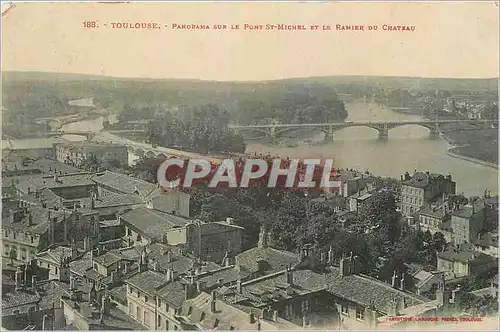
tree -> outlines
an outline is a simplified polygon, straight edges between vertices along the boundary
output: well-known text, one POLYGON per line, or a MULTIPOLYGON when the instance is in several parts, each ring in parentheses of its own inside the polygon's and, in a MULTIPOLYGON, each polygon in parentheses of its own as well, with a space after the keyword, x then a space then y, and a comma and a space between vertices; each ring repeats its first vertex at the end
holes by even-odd
POLYGON ((391 242, 395 242, 399 238, 401 230, 400 219, 400 215, 396 210, 396 201, 393 193, 389 191, 383 191, 374 194, 367 202, 363 203, 360 214, 360 218, 363 220, 369 221, 371 225, 379 225, 381 230, 385 232, 391 242))
POLYGON ((441 232, 438 232, 434 234, 432 240, 432 249, 435 251, 439 252, 443 251, 447 242, 444 236, 441 232))
POLYGON ((248 249, 256 245, 260 228, 260 224, 254 212, 250 207, 238 203, 228 198, 221 194, 214 194, 214 195, 202 197, 202 200, 199 213, 197 214, 197 218, 206 222, 222 221, 229 217, 234 218, 234 222, 235 224, 244 228, 242 246, 244 250, 248 249))

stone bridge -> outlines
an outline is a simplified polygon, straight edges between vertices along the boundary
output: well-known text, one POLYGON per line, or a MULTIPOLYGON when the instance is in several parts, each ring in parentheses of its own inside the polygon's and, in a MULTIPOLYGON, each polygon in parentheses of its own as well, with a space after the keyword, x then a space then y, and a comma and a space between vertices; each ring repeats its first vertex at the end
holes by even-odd
POLYGON ((333 136, 336 131, 346 128, 355 127, 367 127, 378 131, 379 139, 386 140, 390 129, 408 125, 418 125, 429 129, 431 138, 438 138, 440 133, 440 124, 453 123, 464 123, 472 125, 480 124, 482 128, 489 129, 494 124, 498 124, 498 121, 492 120, 422 120, 420 121, 392 121, 370 122, 348 122, 334 123, 308 124, 276 124, 254 125, 241 126, 239 125, 231 125, 230 128, 243 135, 245 131, 259 132, 270 138, 275 138, 289 131, 294 130, 308 128, 321 131, 325 133, 325 139, 329 140, 333 140, 333 136))
POLYGON ((49 137, 54 137, 66 135, 75 135, 82 136, 86 137, 87 140, 92 140, 96 134, 95 132, 85 131, 52 131, 54 132, 49 132, 44 134, 44 136, 49 137))

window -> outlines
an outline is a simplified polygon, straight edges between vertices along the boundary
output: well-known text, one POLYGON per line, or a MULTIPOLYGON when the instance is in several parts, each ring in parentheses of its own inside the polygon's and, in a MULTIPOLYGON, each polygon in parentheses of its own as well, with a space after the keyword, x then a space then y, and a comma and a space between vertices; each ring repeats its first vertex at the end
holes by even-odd
POLYGON ((174 326, 174 330, 178 330, 178 327, 176 326, 174 326))
POLYGON ((203 321, 204 320, 206 315, 205 312, 202 312, 200 320, 203 321))
POLYGON ((307 313, 309 310, 309 301, 307 300, 304 301, 303 300, 301 305, 302 313, 307 313))
POLYGON ((158 307, 162 308, 161 307, 161 303, 162 305, 161 299, 158 299, 158 307))
POLYGON ((341 306, 341 313, 345 315, 348 315, 349 313, 349 309, 347 303, 342 303, 341 306))
POLYGON ((357 308, 356 311, 356 319, 362 321, 364 320, 364 310, 359 308, 357 308))
POLYGON ((55 267, 55 274, 58 274, 58 269, 59 268, 55 267))
POLYGON ((192 307, 190 306, 188 310, 188 315, 191 315, 192 311, 192 307))
POLYGON ((16 232, 13 232, 13 238, 15 241, 16 237, 16 232))
POLYGON ((138 320, 139 320, 143 319, 141 317, 141 310, 139 306, 137 306, 136 311, 136 316, 138 320))
POLYGON ((149 314, 145 309, 144 314, 144 324, 149 327, 150 325, 149 318, 149 314))
POLYGON ((165 310, 168 311, 169 309, 169 307, 167 303, 165 303, 165 310))
POLYGON ((148 301, 148 297, 146 296, 144 297, 146 304, 148 301))
POLYGON ((219 321, 217 318, 214 323, 214 329, 218 327, 219 323, 219 321))
POLYGON ((138 290, 137 293, 137 297, 140 298, 141 294, 138 290))
POLYGON ((13 313, 17 315, 18 314, 20 314, 20 311, 18 310, 14 310, 13 313))
POLYGON ((158 323, 158 327, 161 327, 161 317, 159 314, 157 319, 158 323))

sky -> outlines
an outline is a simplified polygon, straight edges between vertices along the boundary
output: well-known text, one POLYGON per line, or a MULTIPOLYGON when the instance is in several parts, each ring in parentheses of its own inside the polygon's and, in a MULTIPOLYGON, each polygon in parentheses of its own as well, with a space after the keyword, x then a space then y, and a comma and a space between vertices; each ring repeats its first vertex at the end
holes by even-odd
POLYGON ((42 71, 89 74, 122 77, 179 78, 214 80, 264 80, 299 77, 342 75, 365 75, 470 78, 499 77, 499 27, 498 6, 491 2, 368 3, 358 2, 314 3, 102 3, 18 3, 2 17, 2 70, 42 71), (171 29, 173 24, 240 24, 276 24, 331 25, 334 30, 281 31, 215 30, 195 31, 171 29), (162 25, 162 30, 111 29, 112 22, 155 22, 162 25), (378 25, 378 31, 335 31, 336 24, 348 25, 378 25), (415 26, 415 31, 382 31, 383 24, 415 26), (85 28, 83 21, 96 21, 100 28, 85 28))

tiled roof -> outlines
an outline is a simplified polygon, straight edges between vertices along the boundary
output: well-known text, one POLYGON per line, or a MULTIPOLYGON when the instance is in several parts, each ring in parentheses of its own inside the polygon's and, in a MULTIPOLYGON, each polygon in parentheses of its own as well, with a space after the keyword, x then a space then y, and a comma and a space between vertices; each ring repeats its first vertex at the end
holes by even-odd
POLYGON ((423 215, 428 216, 442 220, 443 220, 449 217, 448 213, 447 215, 447 210, 442 206, 438 208, 434 208, 429 206, 426 206, 420 210, 420 214, 423 215))
POLYGON ((262 261, 266 263, 267 272, 283 270, 288 265, 293 265, 299 263, 298 257, 296 254, 286 251, 276 249, 269 247, 263 248, 255 247, 257 248, 252 248, 241 253, 236 256, 236 261, 242 268, 252 272, 259 272, 259 261, 262 261))
POLYGON ((92 180, 98 184, 102 185, 107 186, 123 193, 129 194, 133 194, 135 190, 138 190, 141 195, 145 195, 156 189, 157 189, 157 185, 129 176, 123 174, 106 171, 102 173, 92 176, 92 180))
POLYGON ((60 300, 62 296, 69 295, 69 284, 58 281, 52 280, 48 282, 41 285, 37 287, 38 291, 41 296, 41 301, 39 302, 39 306, 42 310, 46 309, 50 309, 54 304, 55 308, 60 308, 60 300))
POLYGON ((211 310, 211 296, 206 293, 202 293, 193 299, 186 301, 182 307, 180 315, 184 321, 188 324, 196 326, 200 330, 246 330, 250 331, 257 330, 259 323, 262 330, 280 330, 289 329, 300 330, 299 326, 281 319, 275 322, 261 319, 250 324, 249 313, 234 305, 229 304, 219 300, 215 301, 216 311, 214 314, 211 310))
POLYGON ((116 206, 137 205, 143 203, 143 200, 135 194, 124 194, 108 193, 100 197, 95 201, 95 208, 110 207, 116 206))
POLYGON ((473 210, 473 207, 469 205, 467 205, 458 210, 456 210, 452 212, 452 216, 454 216, 462 218, 470 218, 481 211, 482 209, 482 207, 478 207, 476 206, 473 210))
POLYGON ((498 233, 495 233, 491 232, 482 236, 474 242, 475 245, 486 246, 491 246, 498 247, 498 233))
POLYGON ((10 202, 9 205, 4 204, 2 208, 2 223, 3 227, 38 234, 43 234, 48 228, 48 222, 49 214, 51 218, 58 218, 58 220, 61 220, 64 214, 63 211, 50 211, 46 209, 36 206, 31 206, 27 207, 27 211, 31 213, 32 219, 32 225, 29 225, 29 213, 25 213, 23 218, 17 222, 10 222, 10 214, 17 210, 23 208, 11 207, 13 206, 17 206, 17 204, 13 205, 10 202))
POLYGON ((63 174, 73 173, 77 173, 82 171, 77 168, 60 162, 54 160, 43 158, 42 158, 33 162, 33 166, 41 170, 43 171, 41 172, 51 175, 53 175, 56 171, 59 175, 62 170, 63 174))
POLYGON ((176 308, 180 308, 184 302, 185 298, 184 286, 180 282, 174 281, 175 282, 170 282, 155 293, 170 305, 176 308))
POLYGON ((429 174, 422 172, 417 172, 413 174, 409 180, 403 182, 402 184, 405 185, 418 188, 427 188, 432 180, 435 180, 440 178, 444 179, 444 176, 440 174, 430 173, 429 174))
POLYGON ((238 280, 238 278, 244 279, 251 275, 250 273, 244 269, 236 266, 226 267, 204 273, 199 276, 198 280, 206 283, 206 287, 211 287, 218 284, 218 280, 222 279, 225 284, 234 282, 238 280))
POLYGON ((378 311, 385 313, 390 313, 391 301, 394 299, 404 300, 406 306, 413 306, 428 301, 428 300, 418 296, 398 290, 380 281, 365 276, 357 275, 351 275, 342 277, 340 273, 340 269, 336 267, 330 267, 330 273, 326 274, 327 291, 334 295, 365 306, 373 304, 378 311))
POLYGON ((446 251, 438 253, 438 257, 444 260, 451 261, 468 262, 477 265, 485 264, 491 262, 495 260, 494 258, 488 255, 470 250, 459 250, 458 252, 451 250, 446 251))
POLYGON ((69 263, 69 265, 71 273, 74 273, 78 275, 83 276, 88 269, 92 268, 92 263, 90 260, 90 254, 88 251, 85 255, 80 258, 69 263))
POLYGON ((36 294, 24 291, 16 291, 8 293, 2 293, 2 309, 12 308, 40 301, 40 297, 36 294))
POLYGON ((167 284, 167 275, 163 274, 153 271, 147 271, 135 274, 124 282, 142 291, 151 295, 155 294, 162 287, 167 284))
POLYGON ((167 214, 142 207, 140 207, 122 215, 121 218, 123 220, 128 224, 134 227, 142 235, 151 239, 161 239, 162 237, 168 230, 179 227, 183 227, 188 224, 190 220, 177 216, 167 214))
POLYGON ((72 254, 72 249, 67 247, 57 246, 50 248, 49 249, 38 254, 37 255, 38 258, 47 259, 52 261, 57 264, 66 258, 70 258, 72 254))

